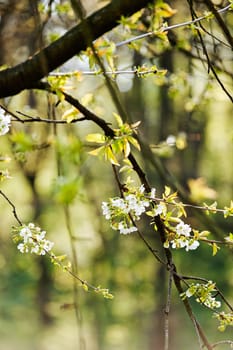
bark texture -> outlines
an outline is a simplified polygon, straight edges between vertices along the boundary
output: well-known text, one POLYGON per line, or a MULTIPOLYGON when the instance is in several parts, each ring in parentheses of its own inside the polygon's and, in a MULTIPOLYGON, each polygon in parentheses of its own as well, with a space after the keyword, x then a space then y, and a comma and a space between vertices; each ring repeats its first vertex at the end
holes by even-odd
POLYGON ((91 40, 95 39, 107 32, 116 26, 119 20, 122 15, 126 16, 130 15, 144 7, 150 2, 147 0, 114 0, 108 5, 91 15, 87 19, 70 30, 59 39, 40 51, 32 57, 12 68, 4 70, 0 72, 0 98, 15 95, 25 89, 36 87, 37 83, 50 72, 58 67, 87 47, 91 40), (87 28, 89 28, 87 36, 87 28))

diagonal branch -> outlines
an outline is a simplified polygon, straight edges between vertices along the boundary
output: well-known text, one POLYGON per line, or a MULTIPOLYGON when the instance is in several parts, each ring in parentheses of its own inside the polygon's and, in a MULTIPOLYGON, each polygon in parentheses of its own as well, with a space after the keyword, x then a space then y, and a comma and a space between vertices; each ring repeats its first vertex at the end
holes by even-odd
POLYGON ((220 27, 221 28, 224 35, 228 42, 231 46, 231 47, 233 51, 233 37, 230 32, 226 24, 219 13, 215 8, 213 2, 210 0, 205 0, 205 2, 210 11, 213 13, 220 27))
POLYGON ((94 40, 118 25, 118 22, 122 16, 129 16, 147 5, 151 1, 145 0, 114 0, 108 5, 96 12, 80 23, 71 29, 63 36, 24 62, 12 68, 0 71, 0 98, 14 95, 25 89, 33 88, 35 83, 44 77, 49 73, 86 48, 91 43, 86 41, 85 29, 87 26, 93 29, 94 34, 89 40, 94 40))

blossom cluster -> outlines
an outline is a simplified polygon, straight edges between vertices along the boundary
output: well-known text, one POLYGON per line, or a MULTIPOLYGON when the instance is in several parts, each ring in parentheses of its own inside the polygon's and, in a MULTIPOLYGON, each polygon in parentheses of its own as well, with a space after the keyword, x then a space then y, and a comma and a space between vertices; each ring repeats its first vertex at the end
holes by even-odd
MULTIPOLYGON (((143 213, 147 210, 145 209, 150 206, 150 199, 144 197, 144 193, 145 189, 143 185, 138 188, 138 190, 133 193, 127 192, 123 198, 118 197, 114 198, 110 198, 109 202, 102 202, 102 208, 103 214, 108 221, 109 219, 111 227, 115 230, 119 230, 121 234, 128 234, 137 231, 137 227, 133 225, 133 221, 138 221, 143 213)), ((152 195, 153 197, 156 191, 153 188, 152 195)))
POLYGON ((175 236, 170 242, 172 248, 177 249, 181 248, 185 248, 186 251, 193 250, 197 249, 200 244, 195 238, 195 237, 190 234, 192 230, 190 226, 191 225, 185 224, 181 219, 179 223, 175 228, 175 236))
POLYGON ((10 125, 11 123, 11 119, 10 115, 5 113, 5 112, 1 107, 0 110, 0 136, 5 135, 9 130, 10 125))
POLYGON ((29 223, 28 225, 24 225, 18 228, 15 237, 16 242, 20 242, 17 246, 18 250, 22 253, 33 253, 37 255, 44 255, 51 250, 54 244, 54 243, 46 239, 45 240, 46 231, 42 231, 40 227, 36 227, 34 223, 29 223))
POLYGON ((223 311, 219 313, 215 313, 214 316, 216 318, 219 320, 220 324, 218 327, 219 330, 223 332, 226 328, 228 326, 233 326, 233 312, 229 313, 226 313, 223 311))
MULTIPOLYGON (((167 211, 167 205, 163 200, 156 204, 154 202, 159 200, 155 198, 156 189, 152 188, 150 194, 145 194, 145 189, 143 185, 139 187, 133 188, 125 193, 124 197, 118 197, 112 198, 107 202, 102 202, 102 212, 106 219, 110 221, 110 226, 115 230, 119 230, 121 234, 129 234, 138 230, 134 223, 134 222, 139 220, 142 214, 145 213, 149 216, 155 217, 160 214, 163 219, 173 222, 175 218, 170 217, 167 211), (150 205, 153 210, 147 210, 150 205)), ((164 243, 164 247, 168 249, 170 245, 174 249, 185 248, 186 251, 197 249, 200 244, 194 229, 192 233, 191 225, 185 224, 180 218, 179 221, 175 227, 167 224, 168 234, 166 242, 164 243)))
POLYGON ((195 284, 191 284, 191 286, 185 292, 180 295, 184 299, 187 297, 195 296, 198 303, 201 303, 207 307, 213 309, 218 308, 221 306, 221 302, 216 300, 215 297, 213 297, 211 293, 216 293, 215 283, 211 282, 213 281, 209 281, 205 284, 198 284, 200 283, 195 284))

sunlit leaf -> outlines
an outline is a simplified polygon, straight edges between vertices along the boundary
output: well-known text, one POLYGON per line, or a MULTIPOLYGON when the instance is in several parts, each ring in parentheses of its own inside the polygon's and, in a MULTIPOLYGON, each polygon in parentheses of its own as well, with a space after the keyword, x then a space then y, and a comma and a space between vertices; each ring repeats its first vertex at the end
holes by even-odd
MULTIPOLYGON (((216 197, 216 191, 207 186, 206 180, 202 177, 200 177, 196 179, 189 179, 188 182, 188 187, 189 185, 191 199, 198 202, 202 200, 207 198, 210 199, 215 199, 216 197)), ((212 209, 214 209, 214 205, 213 204, 212 209)))
POLYGON ((121 118, 118 114, 114 112, 113 115, 114 116, 119 127, 120 129, 123 125, 123 122, 121 118))
POLYGON ((220 248, 216 243, 212 243, 212 255, 215 256, 220 248))
POLYGON ((102 147, 99 147, 93 150, 88 152, 88 154, 95 156, 97 156, 101 154, 102 152, 103 150, 104 152, 105 146, 100 146, 102 147))
POLYGON ((111 161, 111 163, 118 166, 120 165, 117 160, 113 152, 112 151, 111 147, 107 147, 105 151, 106 159, 111 161))
POLYGON ((97 133, 92 133, 94 134, 89 134, 85 137, 86 139, 86 141, 95 143, 99 143, 101 144, 106 142, 106 138, 103 134, 97 133))
POLYGON ((74 120, 77 119, 79 113, 80 115, 80 112, 75 108, 73 107, 65 111, 63 115, 62 116, 62 120, 66 120, 68 122, 66 123, 70 123, 74 120))
POLYGON ((127 138, 130 143, 136 148, 140 151, 140 145, 137 140, 133 137, 132 136, 128 136, 127 138))
POLYGON ((164 193, 167 198, 169 196, 171 192, 171 188, 167 186, 165 186, 165 192, 164 193))
POLYGON ((81 99, 81 103, 85 106, 87 106, 94 101, 94 95, 92 93, 88 93, 84 95, 81 99))
POLYGON ((177 13, 177 10, 170 8, 172 7, 168 4, 163 2, 161 3, 157 6, 156 7, 156 12, 157 12, 159 16, 166 18, 168 18, 172 16, 176 13, 177 13))

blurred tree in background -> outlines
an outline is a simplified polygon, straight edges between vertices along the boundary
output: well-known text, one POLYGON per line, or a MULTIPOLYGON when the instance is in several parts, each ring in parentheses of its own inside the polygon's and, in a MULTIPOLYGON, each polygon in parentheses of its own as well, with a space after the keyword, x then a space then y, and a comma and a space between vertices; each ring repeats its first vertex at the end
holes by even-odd
POLYGON ((232 107, 232 2, 212 0, 153 1, 53 0, 8 0, 0 3, 0 99, 0 205, 1 215, 0 238, 1 242, 0 257, 0 323, 1 349, 69 350, 158 349, 199 349, 230 348, 233 343, 230 327, 233 323, 232 308, 232 202, 233 150, 232 107))

